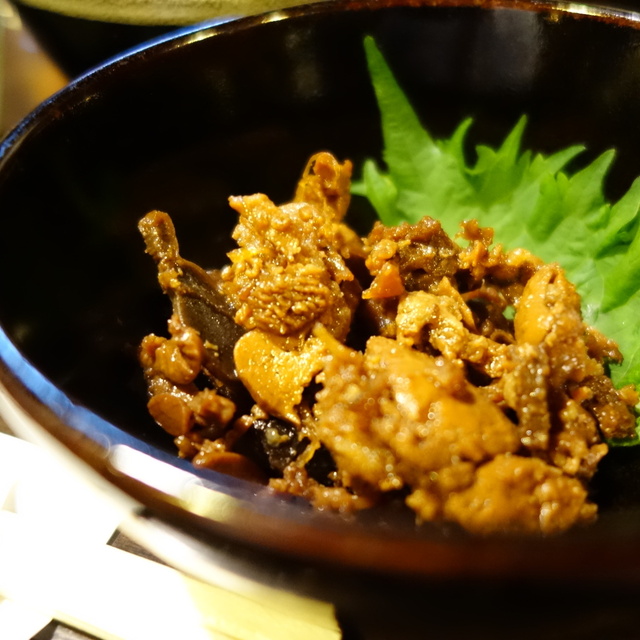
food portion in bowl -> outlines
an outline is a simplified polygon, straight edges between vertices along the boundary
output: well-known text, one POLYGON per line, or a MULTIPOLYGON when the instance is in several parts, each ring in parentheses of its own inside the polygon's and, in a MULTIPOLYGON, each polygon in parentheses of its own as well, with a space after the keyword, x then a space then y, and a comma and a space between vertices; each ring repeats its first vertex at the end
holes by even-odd
POLYGON ((552 534, 594 520, 598 507, 590 500, 588 485, 611 442, 635 438, 637 393, 632 384, 616 389, 609 374, 610 364, 623 360, 617 344, 584 321, 580 295, 559 264, 542 260, 523 248, 508 250, 493 242, 493 230, 471 218, 461 223, 457 237, 450 236, 433 216, 389 226, 379 222, 362 238, 344 222, 351 196, 352 165, 322 151, 311 158, 290 202, 279 206, 262 194, 229 198, 240 219, 232 236, 237 244, 223 269, 207 270, 181 257, 173 223, 167 213, 152 211, 139 223, 148 251, 157 262, 160 284, 174 304, 167 337, 148 335, 139 352, 150 395, 148 407, 152 417, 174 437, 180 455, 200 466, 267 483, 276 490, 305 497, 318 508, 351 511, 401 497, 422 521, 451 521, 474 533, 515 532, 552 534))
POLYGON ((264 194, 230 198, 240 220, 233 235, 238 245, 223 270, 206 271, 181 257, 170 216, 155 210, 139 223, 149 251, 158 264, 160 284, 174 301, 168 338, 150 335, 144 339, 140 356, 150 391, 149 410, 156 421, 175 437, 180 454, 197 465, 271 483, 275 489, 308 497, 318 508, 359 509, 401 493, 422 520, 452 520, 474 532, 506 531, 555 532, 594 518, 596 510, 585 487, 608 448, 602 437, 626 437, 635 431, 634 391, 617 391, 605 373, 604 360, 621 358, 615 344, 582 322, 579 297, 557 264, 546 264, 523 249, 507 252, 492 243, 493 233, 471 221, 462 224, 461 235, 468 246, 459 246, 432 217, 388 228, 377 222, 368 237, 360 238, 343 220, 349 202, 351 166, 321 152, 310 160, 292 202, 277 207, 264 194), (512 320, 504 312, 515 307, 512 320))

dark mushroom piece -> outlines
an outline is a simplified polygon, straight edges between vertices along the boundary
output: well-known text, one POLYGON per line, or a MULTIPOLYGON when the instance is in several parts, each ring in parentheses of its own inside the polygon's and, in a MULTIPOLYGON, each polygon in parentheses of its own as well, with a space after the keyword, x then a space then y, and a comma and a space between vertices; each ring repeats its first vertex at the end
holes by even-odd
POLYGON ((158 211, 152 211, 142 218, 138 226, 146 245, 146 252, 152 256, 157 265, 159 282, 163 291, 170 298, 174 313, 184 325, 194 328, 199 334, 204 344, 206 353, 203 364, 204 371, 220 392, 238 403, 246 403, 247 394, 236 373, 233 355, 234 346, 245 330, 234 322, 232 310, 223 294, 219 290, 215 272, 207 272, 196 264, 181 257, 174 226, 168 214, 158 211))

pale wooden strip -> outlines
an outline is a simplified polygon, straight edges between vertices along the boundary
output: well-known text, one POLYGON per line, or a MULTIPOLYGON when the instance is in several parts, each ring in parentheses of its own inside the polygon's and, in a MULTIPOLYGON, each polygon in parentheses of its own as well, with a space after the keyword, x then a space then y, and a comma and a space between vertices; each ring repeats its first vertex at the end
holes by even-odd
POLYGON ((106 640, 213 640, 339 640, 341 634, 331 606, 325 605, 325 620, 319 625, 316 620, 308 622, 294 610, 289 615, 270 608, 268 602, 261 603, 190 578, 171 568, 109 546, 85 544, 74 540, 69 546, 57 540, 55 549, 48 546, 46 532, 24 527, 19 515, 7 512, 0 512, 0 595, 51 613, 59 621, 106 640))

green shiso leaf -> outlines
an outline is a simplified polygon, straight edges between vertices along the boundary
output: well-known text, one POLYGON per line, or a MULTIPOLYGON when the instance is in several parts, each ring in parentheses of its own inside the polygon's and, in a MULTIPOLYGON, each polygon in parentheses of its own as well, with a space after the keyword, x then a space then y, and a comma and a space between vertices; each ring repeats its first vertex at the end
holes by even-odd
MULTIPOLYGON (((610 373, 616 387, 632 384, 640 387, 640 340, 637 334, 637 320, 640 316, 640 177, 617 203, 611 204, 605 198, 603 184, 616 154, 612 150, 605 152, 583 169, 573 173, 567 170, 568 163, 585 150, 579 144, 547 156, 521 150, 521 141, 527 122, 523 115, 499 147, 477 146, 474 161, 470 164, 464 152, 466 136, 472 124, 470 119, 463 121, 448 140, 437 140, 424 128, 372 38, 367 37, 365 43, 368 65, 381 116, 384 168, 371 159, 364 164, 362 178, 353 184, 353 193, 369 198, 383 224, 394 225, 404 221, 416 222, 426 215, 438 219, 449 234, 457 233, 461 221, 474 218, 483 226, 494 227, 496 240, 507 248, 524 247, 547 262, 559 262, 582 296, 584 320, 617 342, 624 357, 622 364, 611 364, 610 373)), ((621 444, 640 442, 637 438, 621 444)))

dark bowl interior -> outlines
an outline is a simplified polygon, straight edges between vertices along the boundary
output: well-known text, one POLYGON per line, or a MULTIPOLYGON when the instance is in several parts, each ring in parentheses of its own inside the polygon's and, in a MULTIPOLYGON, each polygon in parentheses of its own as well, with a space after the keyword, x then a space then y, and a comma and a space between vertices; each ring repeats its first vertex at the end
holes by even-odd
MULTIPOLYGON (((360 166, 365 157, 380 156, 381 142, 377 109, 366 71, 362 43, 364 35, 373 34, 427 125, 436 136, 447 136, 464 116, 473 116, 472 142, 498 143, 524 112, 530 116, 525 145, 547 153, 573 143, 588 143, 584 161, 611 147, 619 152, 607 187, 614 198, 640 173, 640 24, 634 16, 600 13, 588 17, 573 7, 543 3, 413 2, 328 3, 206 28, 162 40, 83 76, 28 117, 4 142, 0 152, 0 304, 2 380, 19 401, 50 432, 102 474, 145 504, 148 517, 164 520, 202 543, 264 570, 285 571, 283 583, 321 593, 345 593, 347 584, 368 595, 387 580, 418 580, 422 586, 444 578, 455 594, 461 578, 483 581, 486 587, 473 593, 478 616, 490 580, 612 580, 636 590, 640 584, 640 448, 616 449, 600 468, 594 489, 602 514, 596 526, 551 540, 476 540, 441 527, 415 527, 409 517, 393 510, 352 519, 313 513, 304 504, 268 496, 254 486, 204 471, 197 474, 176 458, 171 440, 146 415, 144 383, 136 361, 136 347, 147 332, 165 333, 169 307, 157 285, 155 271, 135 224, 150 209, 166 210, 174 217, 183 256, 210 267, 222 263, 236 217, 227 204, 227 196, 263 192, 278 202, 288 199, 309 155, 324 148, 360 166), (198 477, 203 486, 235 500, 234 516, 221 521, 213 510, 196 513, 114 469, 107 454, 119 442, 198 477), (336 574, 367 572, 370 581, 336 584, 336 574)), ((350 219, 364 231, 372 216, 366 203, 355 198, 350 219)), ((607 582, 618 606, 627 600, 607 582)))

